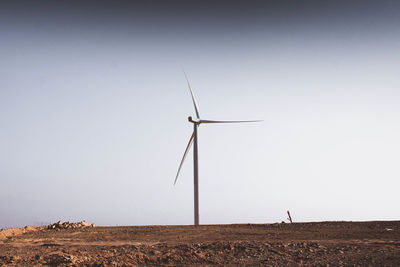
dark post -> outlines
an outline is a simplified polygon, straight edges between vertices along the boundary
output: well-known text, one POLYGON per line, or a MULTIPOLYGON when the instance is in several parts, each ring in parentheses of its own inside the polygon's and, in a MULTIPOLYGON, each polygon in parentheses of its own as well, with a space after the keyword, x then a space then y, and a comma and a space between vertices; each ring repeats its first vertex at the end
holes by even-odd
POLYGON ((292 220, 289 210, 287 211, 288 217, 289 222, 290 221, 291 224, 292 222, 292 220))

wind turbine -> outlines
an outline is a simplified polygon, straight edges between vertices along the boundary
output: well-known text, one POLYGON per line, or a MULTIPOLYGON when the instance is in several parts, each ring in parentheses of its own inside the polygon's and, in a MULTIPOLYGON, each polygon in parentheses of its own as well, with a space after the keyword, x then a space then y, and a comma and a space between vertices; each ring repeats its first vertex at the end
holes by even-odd
POLYGON ((193 119, 190 115, 188 118, 189 122, 193 123, 194 130, 190 138, 180 164, 175 178, 174 185, 176 184, 181 168, 186 157, 193 143, 194 143, 193 155, 194 165, 194 225, 199 225, 199 188, 198 183, 199 185, 198 162, 198 127, 202 124, 209 124, 232 123, 238 123, 259 122, 263 120, 253 120, 231 121, 227 121, 205 120, 201 119, 199 114, 198 107, 193 91, 191 87, 187 76, 185 72, 184 73, 185 77, 190 91, 195 110, 196 115, 196 119, 193 119))

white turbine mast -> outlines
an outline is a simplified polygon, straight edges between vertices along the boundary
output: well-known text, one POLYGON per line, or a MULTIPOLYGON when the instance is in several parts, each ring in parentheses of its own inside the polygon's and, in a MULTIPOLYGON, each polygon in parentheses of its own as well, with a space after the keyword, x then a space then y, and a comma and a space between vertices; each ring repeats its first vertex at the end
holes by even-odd
POLYGON ((181 168, 186 157, 193 143, 194 143, 193 155, 194 165, 194 225, 199 225, 199 188, 198 159, 198 128, 200 124, 206 124, 229 123, 240 123, 259 122, 263 120, 254 120, 226 121, 206 120, 202 120, 199 114, 197 102, 185 71, 183 71, 190 91, 195 110, 196 115, 196 119, 193 119, 190 115, 188 118, 189 122, 193 123, 194 130, 190 138, 181 161, 175 178, 174 185, 176 184, 181 168))

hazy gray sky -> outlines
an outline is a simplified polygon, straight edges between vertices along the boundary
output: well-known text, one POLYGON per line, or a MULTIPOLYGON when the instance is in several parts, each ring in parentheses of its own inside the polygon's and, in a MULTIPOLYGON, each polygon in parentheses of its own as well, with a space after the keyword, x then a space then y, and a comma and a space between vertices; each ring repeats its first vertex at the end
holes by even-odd
POLYGON ((182 70, 186 70, 198 100, 200 113, 204 119, 264 119, 264 123, 236 125, 206 125, 199 128, 200 199, 200 223, 273 222, 286 220, 286 210, 290 210, 294 221, 347 220, 399 220, 400 134, 400 53, 400 5, 389 1, 285 1, 204 2, 200 3, 174 2, 139 5, 121 1, 29 1, 3 1, 0 6, 0 227, 20 226, 60 220, 86 220, 102 225, 193 224, 193 169, 191 152, 184 165, 177 185, 173 186, 174 177, 192 129, 187 117, 195 114, 182 70))

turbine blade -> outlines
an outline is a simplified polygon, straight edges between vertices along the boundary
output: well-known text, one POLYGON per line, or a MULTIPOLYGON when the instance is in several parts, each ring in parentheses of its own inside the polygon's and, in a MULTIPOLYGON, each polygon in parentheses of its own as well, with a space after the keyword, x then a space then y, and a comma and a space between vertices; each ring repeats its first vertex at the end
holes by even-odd
POLYGON ((249 120, 233 121, 223 121, 207 120, 200 120, 200 123, 243 123, 256 122, 260 122, 264 120, 249 120))
POLYGON ((191 95, 193 102, 197 118, 200 119, 200 115, 199 114, 196 100, 192 89, 190 85, 189 80, 185 71, 183 70, 188 86, 190 90, 191 95))
POLYGON ((174 183, 174 185, 176 184, 180 171, 184 161, 191 146, 193 142, 194 138, 194 131, 191 136, 185 151, 180 164, 178 169, 174 183))

